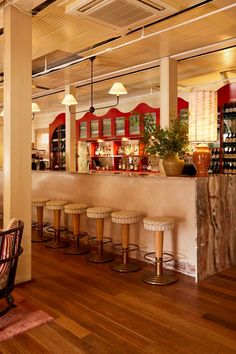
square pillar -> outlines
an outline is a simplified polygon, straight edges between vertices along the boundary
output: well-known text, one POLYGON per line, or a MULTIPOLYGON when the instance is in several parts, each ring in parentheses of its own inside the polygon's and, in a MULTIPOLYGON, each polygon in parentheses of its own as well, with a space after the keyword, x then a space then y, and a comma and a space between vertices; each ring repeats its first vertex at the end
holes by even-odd
POLYGON ((3 150, 3 195, 4 227, 6 227, 11 218, 23 219, 24 225, 24 230, 22 244, 24 251, 22 255, 19 259, 16 282, 28 281, 31 277, 31 133, 32 115, 31 111, 32 89, 32 24, 31 15, 24 13, 8 3, 4 8, 4 134, 3 139, 4 143, 3 150))
POLYGON ((177 118, 177 64, 176 60, 167 57, 160 59, 160 126, 163 128, 170 126, 170 121, 177 118))
MULTIPOLYGON (((66 170, 69 172, 76 172, 76 124, 75 126, 76 118, 76 107, 77 106, 74 105, 70 106, 65 106, 66 112, 66 165, 66 170)), ((67 86, 65 89, 65 94, 72 94, 75 98, 76 94, 76 88, 73 86, 67 86)))

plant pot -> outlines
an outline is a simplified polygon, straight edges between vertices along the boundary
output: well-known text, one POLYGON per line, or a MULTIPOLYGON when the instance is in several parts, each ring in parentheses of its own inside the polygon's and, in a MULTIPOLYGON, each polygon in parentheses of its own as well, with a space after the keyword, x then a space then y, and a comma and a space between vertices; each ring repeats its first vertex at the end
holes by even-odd
POLYGON ((179 159, 177 156, 170 156, 163 159, 163 166, 167 177, 168 176, 180 176, 182 172, 184 165, 184 160, 179 159))

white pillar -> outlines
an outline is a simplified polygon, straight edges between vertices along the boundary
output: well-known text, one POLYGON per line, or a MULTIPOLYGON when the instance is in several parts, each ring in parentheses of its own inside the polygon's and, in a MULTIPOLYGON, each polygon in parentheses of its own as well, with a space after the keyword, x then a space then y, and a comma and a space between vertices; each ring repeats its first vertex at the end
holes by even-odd
MULTIPOLYGON (((76 116, 75 111, 76 111, 76 107, 77 106, 74 105, 70 106, 66 106, 66 170, 69 172, 76 172, 76 128, 75 124, 76 120, 76 116)), ((71 94, 75 96, 76 96, 76 88, 73 86, 67 86, 65 89, 65 94, 71 94)))
POLYGON ((167 57, 160 60, 160 126, 163 128, 170 126, 170 120, 177 118, 177 64, 176 60, 167 57))
POLYGON ((4 7, 4 132, 3 173, 3 195, 4 227, 8 224, 9 220, 13 217, 23 220, 25 225, 22 244, 24 251, 19 260, 19 264, 17 272, 17 283, 31 279, 31 133, 32 115, 31 111, 32 83, 32 28, 31 15, 25 14, 9 4, 4 7))

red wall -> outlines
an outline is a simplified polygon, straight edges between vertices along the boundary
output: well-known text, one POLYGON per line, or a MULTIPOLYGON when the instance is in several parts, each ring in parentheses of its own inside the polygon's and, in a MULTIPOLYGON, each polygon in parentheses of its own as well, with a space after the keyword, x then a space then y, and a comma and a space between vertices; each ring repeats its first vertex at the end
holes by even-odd
POLYGON ((228 84, 222 87, 217 91, 218 97, 218 106, 220 109, 221 110, 223 106, 224 103, 228 103, 232 101, 236 101, 236 82, 234 83, 228 84))

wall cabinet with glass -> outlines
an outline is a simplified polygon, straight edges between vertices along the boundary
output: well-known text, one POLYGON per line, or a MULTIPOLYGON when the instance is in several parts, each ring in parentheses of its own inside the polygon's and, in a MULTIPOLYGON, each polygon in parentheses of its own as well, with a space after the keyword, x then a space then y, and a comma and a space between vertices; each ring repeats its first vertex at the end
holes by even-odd
POLYGON ((222 161, 223 159, 223 173, 228 174, 236 174, 236 100, 229 103, 226 103, 223 107, 223 142, 222 146, 223 147, 222 151, 223 155, 222 161))
POLYGON ((91 162, 90 169, 95 170, 115 170, 136 171, 140 170, 140 166, 141 160, 144 156, 140 141, 139 139, 128 139, 126 140, 118 140, 98 142, 92 142, 88 143, 90 154, 91 162))
POLYGON ((143 123, 146 115, 151 115, 157 124, 159 124, 159 110, 151 107, 144 103, 137 106, 132 112, 121 112, 114 108, 110 110, 103 116, 97 116, 88 112, 77 123, 77 129, 78 151, 77 149, 78 161, 77 163, 79 172, 85 172, 89 170, 138 171, 144 170, 148 165, 147 158, 144 154, 141 138, 144 124, 143 123))
POLYGON ((58 115, 55 119, 49 126, 49 130, 50 152, 50 169, 53 170, 65 170, 66 168, 66 142, 65 121, 65 114, 63 113, 58 115))
POLYGON ((217 93, 218 95, 218 137, 218 141, 212 149, 212 161, 210 169, 210 173, 236 174, 236 83, 232 83, 224 86, 219 89, 217 93))

